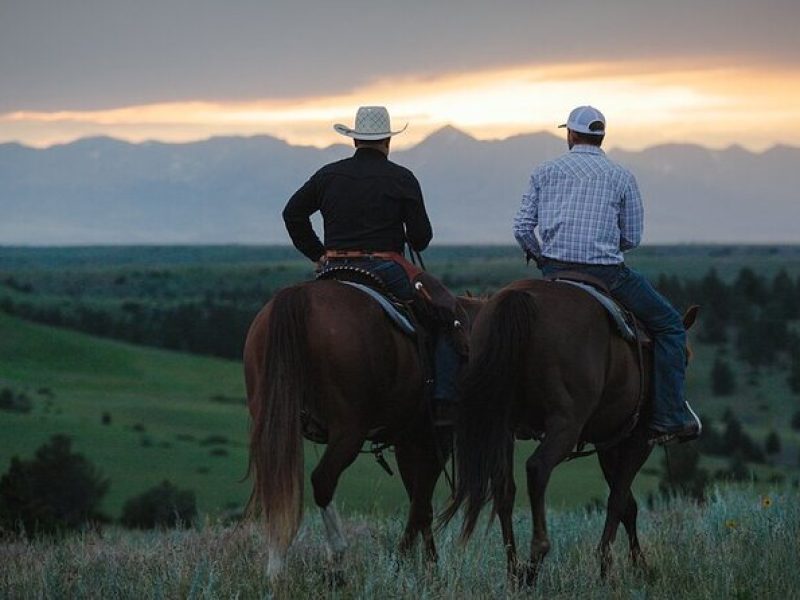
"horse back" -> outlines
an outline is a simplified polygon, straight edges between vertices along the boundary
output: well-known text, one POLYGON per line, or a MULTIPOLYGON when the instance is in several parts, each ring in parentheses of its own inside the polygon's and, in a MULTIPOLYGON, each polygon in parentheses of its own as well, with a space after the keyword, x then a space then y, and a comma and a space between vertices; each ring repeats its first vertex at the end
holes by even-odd
POLYGON ((309 381, 310 394, 304 409, 327 428, 362 423, 365 429, 371 429, 386 422, 407 420, 412 408, 416 409, 421 399, 423 382, 414 342, 392 325, 377 302, 359 290, 335 281, 323 280, 299 284, 283 290, 264 306, 253 321, 246 340, 244 362, 248 397, 252 414, 258 386, 263 384, 264 365, 276 350, 267 343, 271 320, 278 318, 274 311, 276 304, 290 296, 304 295, 307 305, 302 325, 292 335, 305 336, 308 356, 296 366, 309 381))

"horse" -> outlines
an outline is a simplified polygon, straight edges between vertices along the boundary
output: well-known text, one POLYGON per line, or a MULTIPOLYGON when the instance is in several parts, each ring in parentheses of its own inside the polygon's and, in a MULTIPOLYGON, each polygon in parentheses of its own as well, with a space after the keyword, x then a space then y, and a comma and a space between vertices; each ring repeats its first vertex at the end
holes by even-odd
MULTIPOLYGON (((462 412, 455 431, 456 484, 452 500, 439 519, 442 525, 451 520, 462 506, 465 512, 460 537, 465 543, 472 534, 481 509, 492 499, 492 517, 498 516, 506 552, 508 576, 533 585, 539 568, 550 547, 545 518, 545 491, 553 469, 570 456, 577 444, 594 443, 600 466, 610 490, 604 527, 599 546, 601 577, 605 577, 611 565, 611 549, 620 521, 628 534, 630 558, 636 565, 646 565, 637 534, 637 503, 631 491, 632 482, 653 449, 647 439, 652 353, 643 351, 641 368, 637 347, 620 336, 602 306, 586 292, 569 284, 537 280, 524 280, 511 283, 490 299, 477 318, 470 338, 470 358, 462 384, 462 412), (529 437, 532 432, 542 441, 526 463, 527 487, 533 521, 530 563, 518 561, 511 516, 516 489, 513 477, 514 436, 529 437)), ((699 307, 693 306, 683 318, 687 330, 694 322, 699 307)))
MULTIPOLYGON (((249 472, 254 482, 248 513, 261 512, 265 521, 269 578, 276 578, 285 570, 286 555, 301 523, 303 504, 303 429, 300 418, 308 418, 326 431, 326 448, 310 476, 315 504, 320 508, 330 557, 336 565, 348 547, 333 500, 339 477, 358 455, 366 440, 378 441, 394 447, 398 469, 410 501, 408 519, 399 546, 402 553, 410 551, 421 534, 427 558, 432 561, 438 559, 432 533, 433 510, 432 495, 443 465, 447 445, 435 433, 424 391, 426 371, 420 359, 417 342, 390 322, 378 303, 362 291, 338 281, 318 280, 281 289, 259 312, 250 326, 244 349, 244 371, 251 423, 249 472)), ((458 303, 473 317, 483 301, 459 297, 458 303)))

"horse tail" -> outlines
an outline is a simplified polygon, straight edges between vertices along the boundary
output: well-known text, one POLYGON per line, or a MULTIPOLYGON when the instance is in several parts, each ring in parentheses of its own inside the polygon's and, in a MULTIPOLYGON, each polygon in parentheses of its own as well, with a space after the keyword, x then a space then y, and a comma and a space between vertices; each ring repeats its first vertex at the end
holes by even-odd
POLYGON ((253 488, 248 509, 250 514, 260 511, 265 521, 268 548, 279 556, 284 555, 296 534, 302 517, 304 460, 300 416, 301 409, 310 392, 307 370, 309 352, 305 318, 309 310, 309 300, 304 287, 294 286, 280 291, 272 300, 266 335, 265 354, 260 374, 250 439, 249 471, 253 479, 253 488))
POLYGON ((464 542, 471 536, 482 508, 512 476, 513 440, 509 425, 512 405, 519 392, 519 380, 537 311, 534 298, 524 291, 508 290, 500 292, 486 316, 481 315, 472 336, 471 357, 462 381, 462 412, 455 426, 455 487, 452 499, 442 515, 440 522, 444 525, 451 520, 462 506, 465 510, 461 537, 464 542))

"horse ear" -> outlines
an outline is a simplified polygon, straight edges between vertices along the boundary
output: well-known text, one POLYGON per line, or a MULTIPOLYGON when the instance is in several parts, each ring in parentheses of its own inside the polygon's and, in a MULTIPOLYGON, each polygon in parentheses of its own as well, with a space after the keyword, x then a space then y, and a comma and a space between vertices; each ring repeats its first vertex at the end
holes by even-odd
POLYGON ((700 305, 693 305, 688 308, 683 317, 684 329, 689 330, 693 326, 697 318, 700 309, 700 305))

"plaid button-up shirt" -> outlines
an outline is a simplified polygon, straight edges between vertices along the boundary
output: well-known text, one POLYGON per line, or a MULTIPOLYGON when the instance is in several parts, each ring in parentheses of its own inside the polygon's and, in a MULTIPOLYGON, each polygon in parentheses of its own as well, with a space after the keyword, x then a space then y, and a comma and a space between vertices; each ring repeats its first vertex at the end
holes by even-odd
POLYGON ((521 206, 514 220, 514 234, 521 247, 537 259, 544 257, 562 261, 586 264, 617 264, 623 262, 623 252, 635 247, 640 243, 643 230, 643 207, 636 179, 628 170, 608 159, 601 148, 589 145, 575 145, 569 152, 556 159, 541 164, 531 174, 529 191, 523 195, 521 206))

